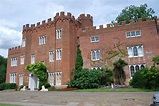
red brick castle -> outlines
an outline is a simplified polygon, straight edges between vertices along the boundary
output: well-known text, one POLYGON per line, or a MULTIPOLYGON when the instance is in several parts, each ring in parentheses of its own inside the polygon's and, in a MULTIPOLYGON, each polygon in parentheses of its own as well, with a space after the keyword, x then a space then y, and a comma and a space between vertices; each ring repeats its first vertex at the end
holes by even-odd
POLYGON ((102 68, 103 66, 108 64, 104 60, 106 56, 106 52, 115 48, 115 46, 121 43, 124 44, 120 47, 125 50, 128 55, 122 58, 129 64, 124 69, 126 73, 128 82, 135 72, 144 67, 148 67, 152 66, 152 58, 159 55, 159 22, 156 16, 153 21, 148 18, 144 22, 140 18, 137 23, 131 21, 129 25, 124 22, 120 25, 116 24, 113 25, 107 24, 105 28, 102 24, 98 29, 93 26, 93 18, 88 14, 86 15, 82 14, 76 19, 69 13, 59 12, 61 13, 57 13, 53 20, 51 18, 46 21, 39 22, 35 25, 36 24, 27 24, 23 26, 23 31, 22 42, 21 46, 10 48, 8 52, 8 61, 6 79, 6 83, 15 83, 20 86, 21 85, 28 85, 31 90, 33 90, 38 87, 39 82, 37 77, 33 73, 29 73, 25 68, 28 64, 32 64, 38 62, 44 62, 48 69, 48 82, 53 86, 65 86, 70 80, 70 75, 71 71, 75 66, 77 47, 78 43, 82 52, 83 61, 84 63, 83 68, 94 69, 102 68), (101 61, 103 60, 103 64, 101 61))

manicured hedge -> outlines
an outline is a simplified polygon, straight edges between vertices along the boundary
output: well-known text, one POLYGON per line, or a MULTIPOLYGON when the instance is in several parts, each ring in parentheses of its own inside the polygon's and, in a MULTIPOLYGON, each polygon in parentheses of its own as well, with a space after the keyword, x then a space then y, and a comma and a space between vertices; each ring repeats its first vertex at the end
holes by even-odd
POLYGON ((0 90, 12 89, 16 89, 17 85, 16 87, 16 83, 4 83, 0 84, 0 90))

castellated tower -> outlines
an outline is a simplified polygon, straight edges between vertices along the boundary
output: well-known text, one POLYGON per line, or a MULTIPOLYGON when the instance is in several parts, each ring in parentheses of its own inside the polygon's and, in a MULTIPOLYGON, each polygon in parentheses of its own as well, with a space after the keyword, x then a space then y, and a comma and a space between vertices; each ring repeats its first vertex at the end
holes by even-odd
POLYGON ((80 24, 80 26, 83 30, 84 29, 87 27, 92 27, 93 25, 93 17, 89 14, 88 13, 85 17, 85 14, 81 14, 78 18, 79 19, 77 19, 80 24))
POLYGON ((7 73, 7 82, 15 82, 15 76, 17 85, 28 85, 31 90, 33 90, 38 87, 39 82, 37 77, 32 73, 31 73, 25 69, 26 66, 33 63, 40 62, 44 62, 44 63, 48 68, 48 82, 53 86, 58 86, 62 87, 67 84, 70 80, 70 76, 71 72, 75 67, 77 43, 77 32, 79 28, 78 23, 73 16, 69 13, 65 14, 64 12, 59 12, 61 13, 57 13, 53 20, 49 19, 48 18, 47 23, 44 19, 41 24, 39 21, 36 25, 34 24, 29 25, 29 24, 24 25, 23 28, 22 46, 18 48, 21 50, 18 53, 17 49, 9 49, 9 63, 7 73), (13 61, 11 60, 15 58, 16 60, 14 61, 17 61, 16 66, 12 66, 10 65, 13 61), (10 78, 13 76, 14 81, 10 81, 10 78), (25 61, 22 64, 21 61, 25 61), (23 58, 22 60, 20 59, 23 58))

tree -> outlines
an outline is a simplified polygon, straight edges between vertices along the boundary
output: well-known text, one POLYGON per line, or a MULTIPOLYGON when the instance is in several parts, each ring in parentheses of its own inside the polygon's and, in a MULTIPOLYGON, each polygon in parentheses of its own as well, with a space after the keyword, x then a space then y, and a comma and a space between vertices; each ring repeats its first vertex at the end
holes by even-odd
POLYGON ((77 50, 77 54, 76 61, 75 70, 79 70, 78 71, 82 70, 83 65, 83 61, 81 53, 80 46, 78 44, 77 50))
POLYGON ((0 84, 5 82, 6 78, 6 74, 7 62, 7 58, 5 58, 1 56, 0 57, 0 84))
POLYGON ((113 72, 114 70, 114 76, 116 85, 117 84, 124 85, 124 83, 126 79, 125 71, 123 69, 124 65, 125 66, 129 64, 127 63, 123 60, 120 58, 119 59, 119 60, 113 63, 114 67, 113 72))
POLYGON ((122 21, 126 21, 127 24, 130 23, 130 20, 135 20, 133 21, 137 22, 139 18, 142 18, 142 20, 146 20, 146 17, 148 17, 152 19, 154 17, 152 15, 156 12, 151 8, 146 8, 148 7, 147 4, 142 4, 144 5, 140 5, 139 7, 134 5, 130 5, 130 6, 124 8, 120 14, 120 15, 117 16, 116 20, 120 25, 122 21))
POLYGON ((154 66, 159 63, 159 55, 155 57, 153 57, 152 61, 154 64, 153 63, 154 66))
POLYGON ((39 78, 39 88, 40 90, 42 85, 44 85, 46 88, 46 86, 49 87, 48 85, 47 78, 47 68, 45 64, 41 62, 33 64, 31 64, 26 66, 26 69, 31 72, 33 72, 36 76, 37 77, 39 78))

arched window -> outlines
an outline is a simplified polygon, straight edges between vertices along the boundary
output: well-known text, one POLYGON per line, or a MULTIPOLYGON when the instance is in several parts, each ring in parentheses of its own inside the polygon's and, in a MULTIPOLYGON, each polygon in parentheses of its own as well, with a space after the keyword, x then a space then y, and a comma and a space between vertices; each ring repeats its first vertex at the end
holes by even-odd
POLYGON ((137 64, 135 67, 136 72, 137 71, 139 70, 139 66, 137 64))
POLYGON ((143 65, 140 66, 141 68, 142 69, 146 67, 143 65))
POLYGON ((134 73, 134 66, 130 66, 131 77, 133 77, 134 73))
POLYGON ((133 49, 134 56, 138 56, 138 51, 136 46, 134 46, 133 49))

